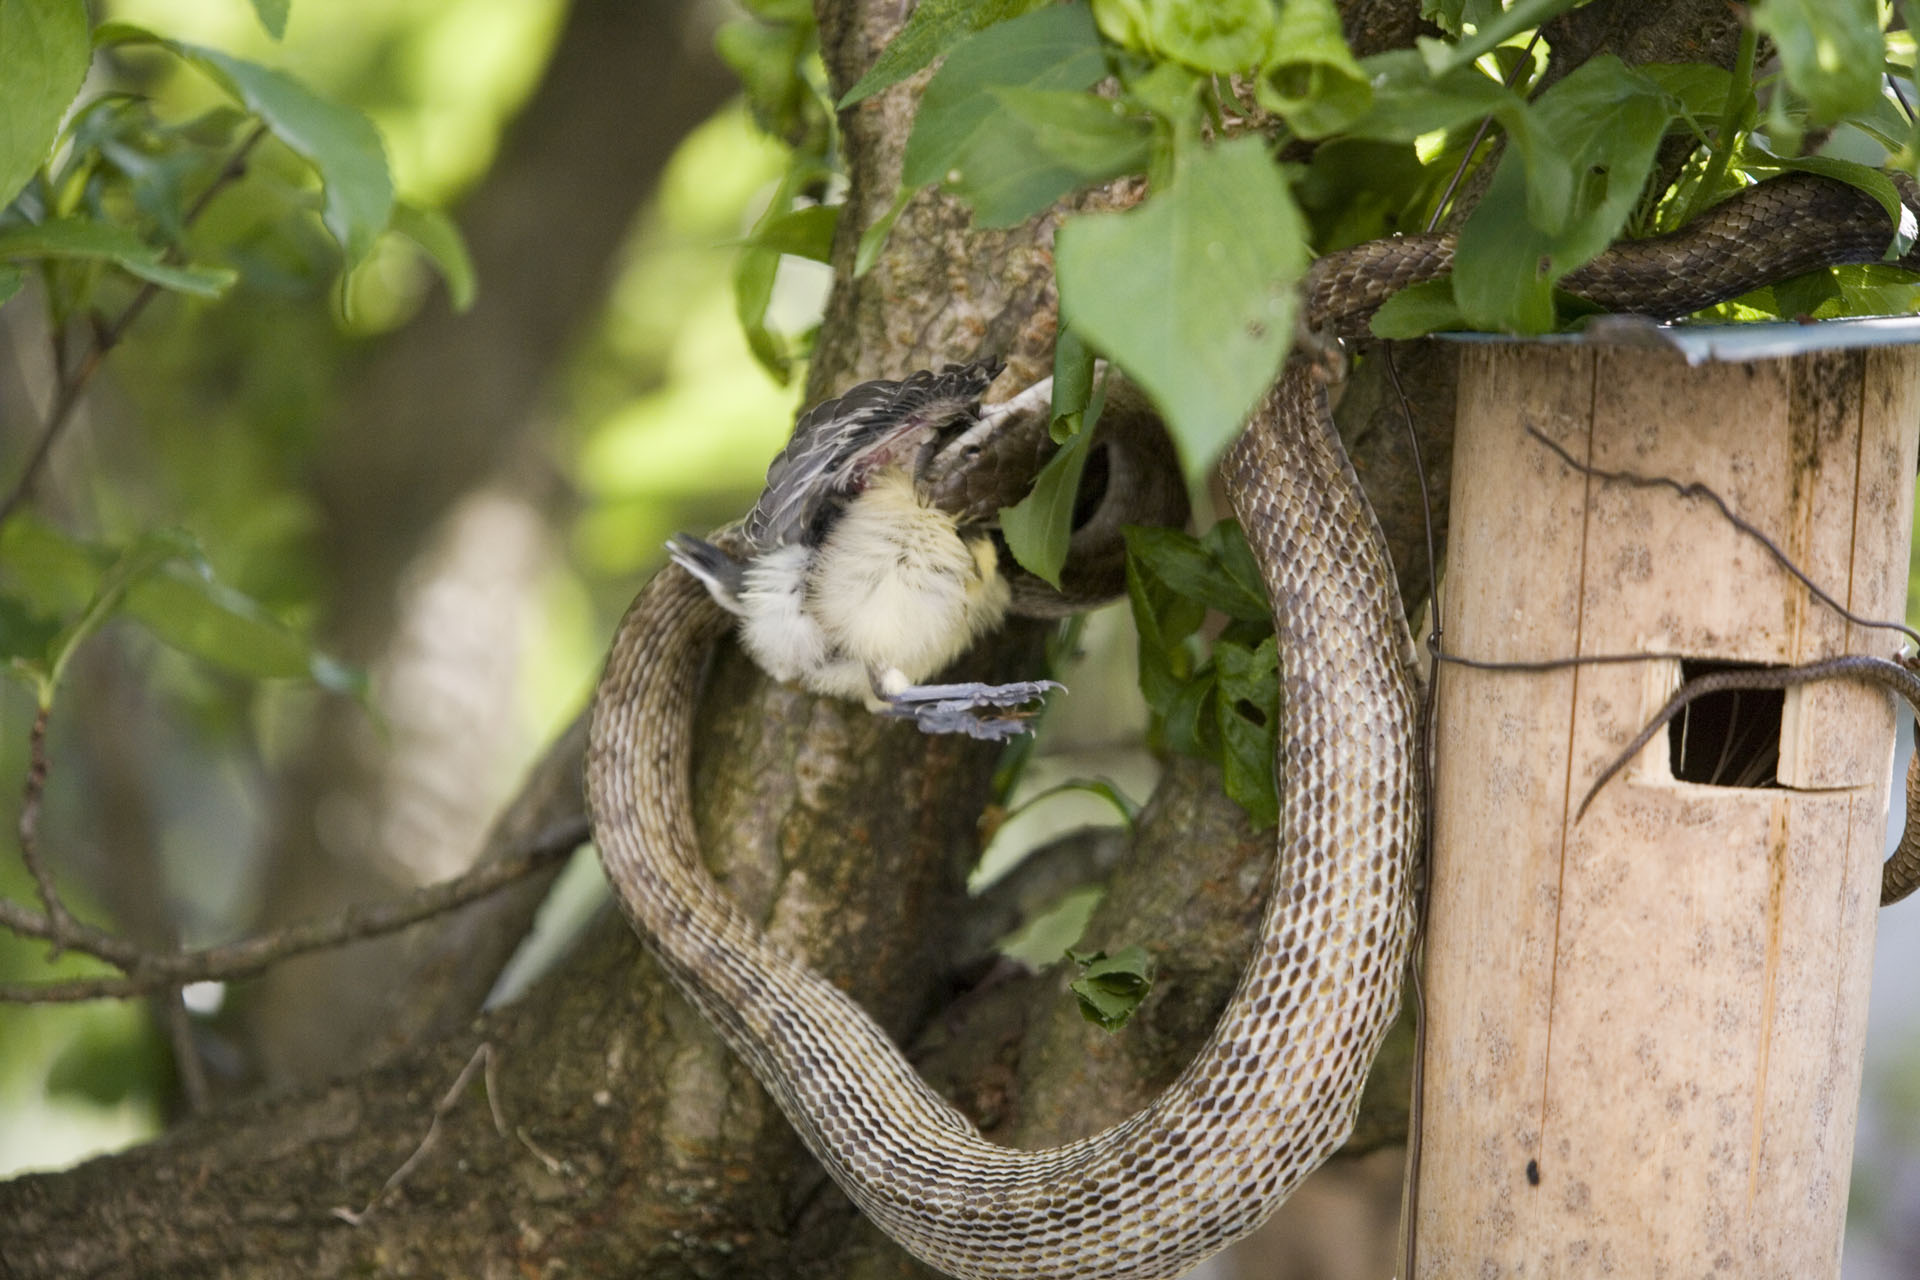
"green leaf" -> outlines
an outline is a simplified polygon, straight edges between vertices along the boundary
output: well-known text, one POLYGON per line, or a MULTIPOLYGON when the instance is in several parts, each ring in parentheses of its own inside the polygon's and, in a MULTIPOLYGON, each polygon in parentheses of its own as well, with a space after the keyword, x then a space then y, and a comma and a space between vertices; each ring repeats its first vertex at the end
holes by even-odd
POLYGON ((781 385, 785 385, 792 374, 792 360, 783 343, 766 325, 766 313, 771 300, 781 255, 777 252, 758 248, 747 248, 736 259, 733 283, 736 315, 755 360, 781 385))
POLYGON ((1093 0, 1092 11, 1102 33, 1115 43, 1162 60, 1170 60, 1207 73, 1224 75, 1250 70, 1262 64, 1276 46, 1279 26, 1272 0, 1093 0))
POLYGON ((8 205, 51 152, 61 121, 82 85, 92 56, 85 0, 0 0, 0 209, 8 205))
POLYGON ((904 27, 888 44, 872 66, 838 102, 839 109, 846 109, 919 71, 970 34, 1034 8, 1042 0, 924 0, 913 11, 904 27))
POLYGON ((1194 674, 1194 663, 1185 643, 1205 619, 1205 607, 1177 592, 1146 564, 1141 541, 1153 535, 1144 527, 1128 526, 1123 532, 1129 551, 1126 570, 1129 601, 1138 637, 1138 660, 1141 690, 1150 707, 1164 718, 1194 674))
POLYGON ((1087 8, 1076 5, 1045 8, 982 30, 954 48, 924 93, 903 158, 902 185, 911 189, 944 179, 971 147, 988 144, 987 135, 999 126, 1004 112, 990 90, 1005 86, 1074 90, 1086 88, 1106 74, 1105 57, 1087 8))
POLYGON ((59 623, 36 612, 28 601, 12 594, 0 592, 0 662, 15 670, 25 667, 38 669, 44 661, 50 645, 61 629, 59 623))
POLYGON ((1529 127, 1501 160, 1487 192, 1462 229, 1456 254, 1453 293, 1462 314, 1473 327, 1522 333, 1542 333, 1555 327, 1552 288, 1566 273, 1601 253, 1618 235, 1638 203, 1674 104, 1657 83, 1607 54, 1587 61, 1528 108, 1529 127))
POLYGON ((803 150, 815 148, 824 125, 825 107, 807 78, 806 66, 817 50, 812 12, 802 7, 764 8, 759 21, 748 19, 724 23, 715 34, 715 50, 739 78, 754 119, 764 131, 791 144, 806 139, 803 150))
POLYGON ((173 648, 216 666, 252 677, 306 678, 329 690, 364 696, 364 676, 319 652, 251 599, 218 582, 194 538, 180 529, 150 532, 118 551, 78 541, 34 520, 15 517, 0 533, 0 561, 23 609, 36 616, 66 615, 69 619, 46 644, 44 667, 50 692, 77 646, 120 613, 136 620, 173 648))
POLYGON ((1806 100, 1813 125, 1830 124, 1849 114, 1869 110, 1880 93, 1880 77, 1884 51, 1876 0, 1766 0, 1753 8, 1751 19, 1758 32, 1773 39, 1787 83, 1806 100))
POLYGON ((1068 549, 1074 507, 1093 432, 1084 428, 1068 438, 1040 471, 1029 494, 1018 503, 1000 511, 1000 525, 1010 550, 1019 563, 1057 589, 1068 549))
POLYGON ((1062 421, 1082 414, 1090 402, 1096 371, 1096 359, 1079 335, 1071 326, 1061 326, 1056 335, 1053 366, 1052 423, 1056 441, 1064 444, 1065 436, 1059 432, 1062 421))
POLYGON ((18 268, 8 264, 0 264, 0 305, 4 305, 9 300, 23 287, 25 278, 24 272, 18 268))
POLYGON ((457 313, 463 313, 471 307, 476 296, 477 278, 464 238, 455 224, 444 212, 403 202, 395 202, 391 229, 412 241, 434 265, 446 283, 451 307, 457 313))
POLYGON ((1211 605, 1239 621, 1256 623, 1271 630, 1273 614, 1264 576, 1237 520, 1221 519, 1201 535, 1200 544, 1220 573, 1233 583, 1231 594, 1223 594, 1219 605, 1211 605), (1249 599, 1257 601, 1257 608, 1250 609, 1246 603, 1249 599))
POLYGON ((1454 298, 1452 278, 1448 278, 1412 285, 1391 296, 1375 313, 1370 322, 1370 329, 1375 336, 1385 339, 1412 339, 1436 332, 1470 328, 1454 298))
POLYGON ((329 691, 364 696, 365 682, 360 673, 314 651, 310 645, 252 599, 216 581, 209 566, 196 554, 193 558, 175 559, 133 586, 127 594, 125 610, 170 647, 218 667, 255 679, 277 678, 308 679, 329 691))
POLYGON ((1639 199, 1666 123, 1674 117, 1675 105, 1658 82, 1607 54, 1582 64, 1538 99, 1530 110, 1530 129, 1520 139, 1526 153, 1529 215, 1534 225, 1562 240, 1561 251, 1577 253, 1583 261, 1601 252, 1616 236, 1639 199))
POLYGON ((1480 23, 1474 35, 1454 43, 1419 37, 1416 42, 1418 53, 1436 77, 1472 62, 1519 33, 1537 28, 1550 19, 1574 7, 1581 0, 1516 0, 1512 7, 1496 14, 1490 5, 1485 11, 1486 20, 1480 23))
POLYGON ((1293 333, 1297 283, 1309 259, 1304 225, 1285 180, 1257 138, 1244 138, 1177 156, 1172 184, 1128 212, 1079 216, 1066 223, 1057 235, 1056 260, 1063 316, 1088 342, 1122 366, 1153 397, 1179 441, 1189 468, 1203 470, 1233 436, 1277 374, 1293 333))
POLYGON ((238 273, 226 268, 167 264, 161 248, 144 242, 128 228, 74 217, 41 224, 20 224, 0 230, 0 260, 28 261, 45 258, 106 260, 139 277, 164 287, 207 297, 218 296, 234 283, 238 273))
POLYGON ((988 227, 1014 226, 1080 186, 1145 168, 1154 131, 1148 119, 1127 115, 1121 104, 1083 92, 1003 86, 991 88, 988 95, 999 110, 951 156, 946 180, 955 193, 972 204, 977 224, 988 227))
POLYGON ((1083 1017, 1110 1032, 1118 1031, 1128 1021, 1151 990, 1151 959, 1142 946, 1130 945, 1110 955, 1103 951, 1082 952, 1067 950, 1066 958, 1081 969, 1081 976, 1068 984, 1077 998, 1083 1017))
POLYGON ((771 215, 758 225, 747 242, 749 246, 783 255, 792 255, 824 263, 830 261, 832 243, 842 205, 808 205, 803 207, 771 215))
POLYGON ((1193 679, 1178 687, 1162 714, 1160 729, 1167 749, 1198 758, 1218 760, 1220 752, 1217 719, 1214 710, 1217 693, 1218 671, 1210 659, 1195 672, 1193 679))
POLYGON ((1512 133, 1525 126, 1524 99, 1470 63, 1434 75, 1414 51, 1400 50, 1369 57, 1360 64, 1371 88, 1370 109, 1347 124, 1343 131, 1354 138, 1409 143, 1436 132, 1476 124, 1491 115, 1512 133))
POLYGON ((1158 526, 1127 530, 1128 552, 1180 595, 1239 620, 1269 621, 1271 613, 1259 572, 1235 523, 1228 521, 1210 531, 1205 541, 1179 531, 1158 526))
POLYGON ((856 248, 854 275, 856 279, 863 277, 871 270, 899 217, 915 193, 915 188, 903 186, 886 212, 862 233, 856 248))
POLYGON ((252 0, 253 7, 262 26, 273 40, 278 41, 283 39, 290 9, 290 0, 252 0))
POLYGON ((198 66, 266 125, 276 138, 314 167, 323 185, 322 221, 344 251, 349 268, 360 263, 389 224, 394 206, 393 188, 382 141, 371 121, 357 109, 322 98, 293 76, 216 50, 187 44, 172 45, 182 57, 198 66))
POLYGON ((42 697, 44 706, 58 685, 76 648, 121 610, 121 604, 131 589, 169 560, 196 552, 190 539, 177 531, 167 530, 147 533, 110 563, 98 579, 91 598, 78 616, 69 621, 48 645, 46 668, 49 676, 42 697))
POLYGON ((1278 819, 1278 799, 1275 769, 1278 716, 1278 669, 1275 637, 1268 636, 1254 649, 1222 639, 1215 643, 1214 658, 1218 673, 1217 710, 1224 783, 1228 795, 1245 810, 1257 829, 1273 825, 1278 819))
POLYGON ((1369 110, 1373 95, 1368 79, 1353 56, 1342 33, 1339 15, 1330 0, 1289 0, 1282 11, 1274 44, 1277 52, 1264 67, 1255 91, 1262 105, 1286 118, 1290 126, 1303 137, 1320 138, 1340 131, 1369 110))

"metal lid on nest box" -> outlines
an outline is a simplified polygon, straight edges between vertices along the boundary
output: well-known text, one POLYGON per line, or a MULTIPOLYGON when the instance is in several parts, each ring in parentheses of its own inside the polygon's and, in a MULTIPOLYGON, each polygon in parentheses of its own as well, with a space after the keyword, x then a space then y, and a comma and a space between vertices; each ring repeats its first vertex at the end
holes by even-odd
POLYGON ((1872 317, 1801 323, 1784 322, 1723 325, 1669 325, 1633 315, 1610 315, 1593 318, 1582 331, 1523 338, 1491 333, 1434 333, 1431 337, 1466 343, 1529 343, 1657 347, 1675 350, 1690 366, 1711 362, 1737 363, 1789 357, 1812 352, 1879 346, 1920 344, 1920 316, 1872 317))

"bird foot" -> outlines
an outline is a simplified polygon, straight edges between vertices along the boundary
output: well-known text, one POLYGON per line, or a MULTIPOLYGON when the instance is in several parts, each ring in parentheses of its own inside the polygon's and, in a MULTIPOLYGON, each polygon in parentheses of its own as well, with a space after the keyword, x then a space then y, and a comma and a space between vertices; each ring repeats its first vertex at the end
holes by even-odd
POLYGON ((923 732, 931 734, 962 733, 982 740, 1003 741, 1029 730, 1040 708, 1035 705, 1047 691, 1064 690, 1064 686, 1050 679, 994 685, 973 682, 952 684, 912 686, 884 697, 884 704, 877 712, 886 717, 913 720, 923 732), (1006 713, 1000 715, 984 714, 996 708, 1006 713))

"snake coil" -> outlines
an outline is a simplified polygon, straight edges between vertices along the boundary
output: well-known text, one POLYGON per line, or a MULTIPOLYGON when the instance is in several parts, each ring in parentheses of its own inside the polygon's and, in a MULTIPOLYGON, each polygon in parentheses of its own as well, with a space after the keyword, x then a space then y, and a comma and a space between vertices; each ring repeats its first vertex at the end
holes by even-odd
MULTIPOLYGON (((1154 1278, 1175 1276, 1256 1227, 1351 1131, 1363 1080, 1396 1008, 1412 934, 1411 877, 1420 835, 1414 701, 1403 612, 1378 526, 1330 423, 1323 393, 1302 368, 1291 365, 1264 399, 1224 462, 1230 498, 1264 574, 1280 644, 1278 871, 1251 962, 1205 1047, 1165 1093, 1141 1112, 1101 1133, 1045 1151, 997 1147, 924 1084, 884 1033, 840 991, 760 933, 704 870, 691 819, 689 761, 702 665, 729 620, 683 570, 666 568, 643 590, 620 625, 592 708, 586 774, 595 839, 622 905, 675 984, 749 1064, 817 1158, 862 1210, 911 1252, 955 1277, 1154 1278)), ((1878 260, 1890 234, 1886 212, 1870 197, 1822 177, 1794 175, 1747 190, 1676 235, 1618 246, 1561 283, 1607 308, 1671 316, 1816 265, 1878 260)), ((1308 313, 1317 326, 1356 335, 1377 303, 1396 289, 1451 269, 1449 237, 1404 237, 1321 259, 1308 279, 1308 313)))

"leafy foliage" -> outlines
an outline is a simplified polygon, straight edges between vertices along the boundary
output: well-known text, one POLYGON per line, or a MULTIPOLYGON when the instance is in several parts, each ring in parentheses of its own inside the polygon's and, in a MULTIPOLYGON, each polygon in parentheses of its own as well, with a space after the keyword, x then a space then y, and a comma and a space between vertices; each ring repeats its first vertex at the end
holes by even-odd
MULTIPOLYGON (((468 305, 474 291, 473 270, 456 228, 439 212, 397 203, 381 137, 363 113, 317 94, 290 74, 214 49, 174 40, 125 22, 88 29, 85 7, 70 0, 5 0, 0 5, 0 189, 11 200, 0 213, 0 302, 17 294, 30 272, 38 275, 56 344, 64 349, 83 320, 92 331, 96 360, 106 353, 155 287, 209 300, 228 294, 244 277, 244 256, 195 234, 194 221, 214 192, 242 178, 244 160, 262 139, 273 139, 316 180, 319 189, 288 187, 288 204, 310 211, 338 249, 337 269, 350 272, 390 230, 408 238, 445 273, 456 305, 468 305), (95 54, 115 66, 132 51, 173 59, 206 75, 232 103, 186 119, 163 119, 148 99, 114 88, 74 101, 95 54)), ((117 615, 132 618, 169 647, 250 678, 301 678, 334 690, 360 692, 360 677, 315 651, 265 607, 217 579, 195 537, 182 530, 151 530, 106 543, 73 538, 14 504, 0 530, 0 655, 48 706, 75 649, 117 615)), ((255 11, 271 36, 284 33, 287 0, 259 0, 255 11)), ((269 164, 253 182, 279 183, 281 168, 269 164)))
POLYGON ((1127 1023, 1152 988, 1151 961, 1146 951, 1138 945, 1129 945, 1110 955, 1103 951, 1067 951, 1066 958, 1080 969, 1080 976, 1070 982, 1069 987, 1077 999, 1082 1016, 1109 1032, 1118 1031, 1127 1023))
POLYGON ((1174 529, 1129 528, 1128 593, 1138 634, 1141 688, 1154 715, 1157 734, 1166 748, 1220 763, 1227 792, 1260 827, 1274 824, 1279 812, 1274 770, 1278 699, 1278 665, 1271 613, 1259 569, 1236 523, 1223 521, 1198 538, 1174 529), (1213 630, 1210 644, 1203 628, 1211 614, 1225 621, 1213 630))

